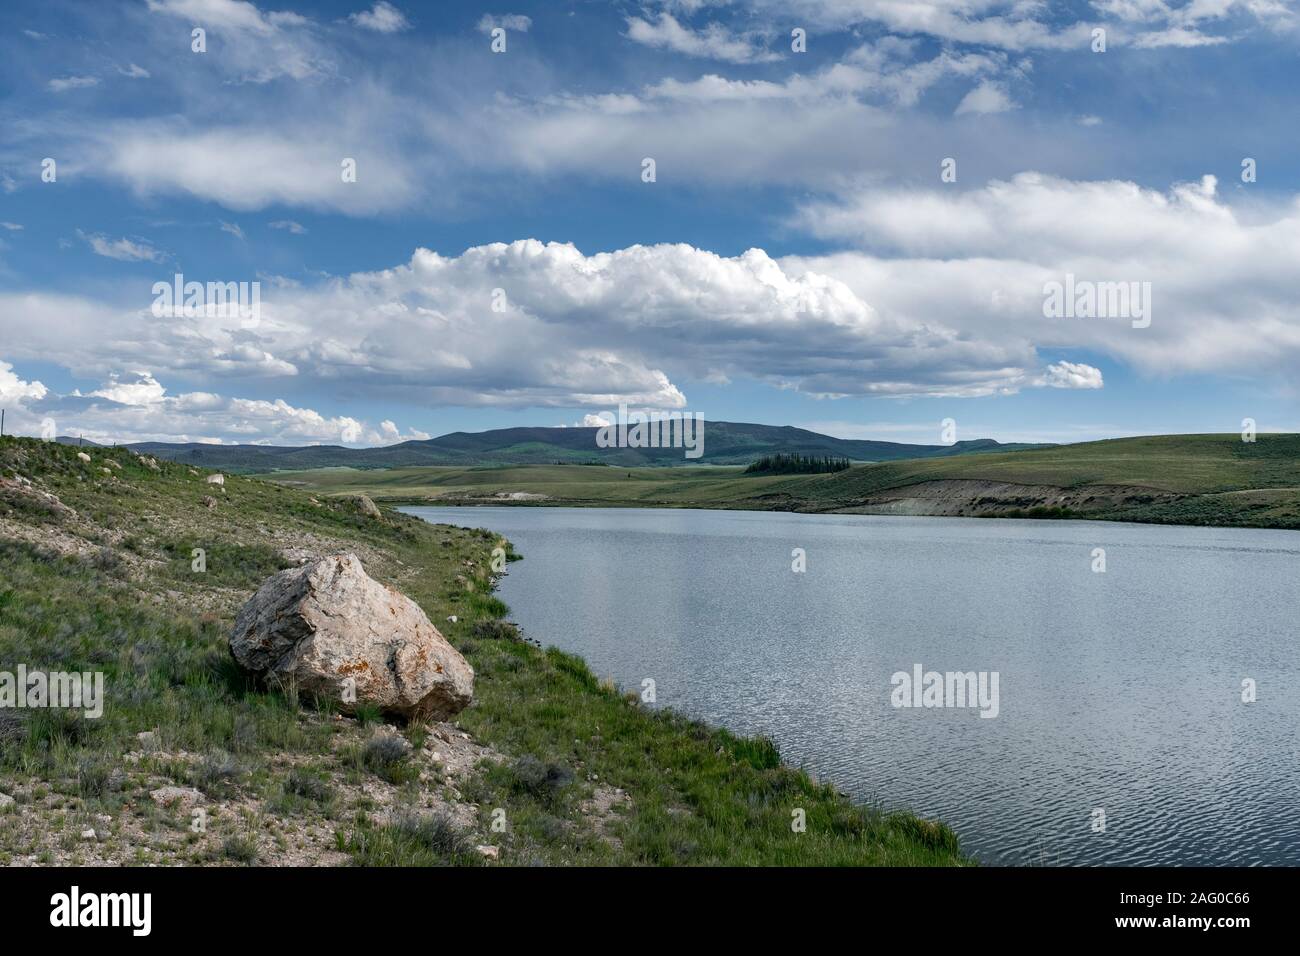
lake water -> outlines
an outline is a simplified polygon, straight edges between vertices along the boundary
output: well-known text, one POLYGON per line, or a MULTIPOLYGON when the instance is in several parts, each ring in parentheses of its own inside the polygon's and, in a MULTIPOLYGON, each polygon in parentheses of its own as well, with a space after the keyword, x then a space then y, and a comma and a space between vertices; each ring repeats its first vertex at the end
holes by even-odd
POLYGON ((734 730, 772 736, 785 758, 859 798, 945 820, 977 858, 988 864, 1300 864, 1300 533, 1149 526, 1091 522, 849 516, 686 510, 455 507, 403 509, 431 521, 492 529, 509 537, 526 560, 511 564, 500 593, 529 636, 585 657, 595 672, 633 690, 653 679, 658 703, 734 730), (891 676, 918 666, 937 672, 998 672, 998 714, 985 719, 978 708, 893 707, 891 676), (1256 702, 1242 702, 1245 678, 1256 681, 1256 702), (1105 549, 1106 571, 1093 572, 1095 548, 1105 549), (806 572, 792 571, 796 547, 806 554, 806 572))

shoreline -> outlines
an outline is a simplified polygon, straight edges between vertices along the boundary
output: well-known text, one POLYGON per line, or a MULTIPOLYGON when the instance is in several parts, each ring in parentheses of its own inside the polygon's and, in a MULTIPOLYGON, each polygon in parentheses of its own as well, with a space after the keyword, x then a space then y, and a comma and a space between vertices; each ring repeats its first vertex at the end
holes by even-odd
POLYGON ((107 705, 98 721, 55 711, 0 711, 0 865, 725 866, 969 866, 954 833, 942 823, 856 804, 834 787, 784 763, 775 744, 654 708, 596 675, 582 658, 525 640, 495 593, 497 548, 513 551, 502 537, 229 474, 218 491, 199 470, 114 449, 91 449, 85 462, 74 447, 8 437, 0 441, 0 555, 8 572, 0 587, 0 633, 6 658, 48 671, 103 671, 107 705), (334 703, 255 684, 232 666, 228 637, 237 611, 269 576, 304 560, 341 552, 356 553, 370 576, 411 598, 475 670, 474 701, 451 722, 402 724, 367 711, 344 717, 334 703), (806 828, 791 829, 792 810, 804 811, 806 828), (195 809, 204 812, 202 830, 190 829, 195 809), (63 626, 71 614, 85 624, 76 630, 63 626))
POLYGON ((746 507, 740 502, 728 502, 725 507, 709 507, 697 504, 635 500, 592 500, 552 498, 545 501, 455 497, 437 498, 373 495, 372 499, 377 503, 397 509, 415 507, 478 508, 494 507, 511 508, 546 508, 761 512, 783 514, 882 517, 953 518, 1039 522, 1091 522, 1140 526, 1183 527, 1190 528, 1289 531, 1300 531, 1300 525, 1229 523, 1209 523, 1134 517, 1080 514, 1056 515, 1040 515, 1005 513, 956 513, 950 514, 904 513, 894 511, 847 508, 824 510, 756 506, 746 507))

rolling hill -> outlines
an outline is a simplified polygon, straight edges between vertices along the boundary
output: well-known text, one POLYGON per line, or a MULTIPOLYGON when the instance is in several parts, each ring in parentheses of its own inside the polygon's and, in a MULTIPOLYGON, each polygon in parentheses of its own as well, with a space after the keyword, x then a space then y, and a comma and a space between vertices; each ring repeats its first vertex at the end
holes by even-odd
POLYGON ((379 470, 331 469, 275 474, 274 480, 332 495, 364 493, 389 502, 456 504, 483 503, 750 509, 879 514, 987 517, 1085 518, 1183 524, 1300 528, 1300 434, 1265 434, 1250 444, 1233 434, 1134 437, 999 453, 967 454, 864 464, 826 475, 745 475, 740 467, 668 468, 591 468, 571 466, 413 467, 379 470))
POLYGON ((460 466, 546 464, 605 464, 619 467, 747 464, 765 455, 779 453, 848 458, 863 463, 1007 451, 1041 446, 1000 443, 990 439, 965 440, 951 445, 915 445, 881 441, 840 439, 795 427, 709 421, 704 426, 704 455, 688 461, 680 448, 599 448, 596 443, 597 428, 515 427, 475 433, 456 432, 428 440, 406 442, 384 447, 355 449, 334 445, 295 447, 248 445, 177 444, 152 442, 130 445, 133 451, 192 465, 244 473, 340 467, 363 469, 427 466, 460 466))

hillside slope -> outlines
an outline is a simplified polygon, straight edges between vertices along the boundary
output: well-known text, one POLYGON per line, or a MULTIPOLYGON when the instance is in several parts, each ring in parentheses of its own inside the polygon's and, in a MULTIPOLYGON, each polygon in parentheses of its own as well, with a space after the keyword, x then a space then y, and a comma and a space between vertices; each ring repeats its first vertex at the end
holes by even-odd
POLYGON ((0 864, 402 864, 650 864, 917 865, 962 863, 953 834, 940 824, 855 806, 833 789, 781 764, 774 746, 641 706, 570 655, 533 646, 502 618, 507 610, 492 594, 491 549, 505 544, 490 532, 435 526, 389 511, 374 519, 348 498, 325 499, 257 480, 228 476, 223 490, 187 466, 144 459, 123 449, 85 449, 6 437, 0 450, 0 670, 101 672, 107 687, 102 718, 54 709, 0 708, 0 864), (268 575, 299 560, 344 550, 358 554, 370 574, 414 598, 476 669, 475 702, 453 723, 385 727, 376 713, 343 719, 331 703, 253 685, 232 665, 226 640, 235 612, 268 575), (806 809, 807 833, 791 833, 790 807, 806 809), (506 831, 493 828, 497 808, 505 810, 506 831))

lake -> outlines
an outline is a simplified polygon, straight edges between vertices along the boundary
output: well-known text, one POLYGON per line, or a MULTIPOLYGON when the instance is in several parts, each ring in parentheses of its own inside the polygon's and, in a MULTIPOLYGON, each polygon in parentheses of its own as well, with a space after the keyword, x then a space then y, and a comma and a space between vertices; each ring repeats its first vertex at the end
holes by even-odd
POLYGON ((511 564, 499 592, 528 636, 583 656, 596 674, 638 691, 652 679, 657 703, 745 734, 770 735, 785 758, 861 800, 944 820, 956 830, 965 849, 986 864, 1073 865, 1300 864, 1300 642, 1297 635, 1300 534, 1283 531, 1152 526, 1097 522, 809 515, 763 512, 523 507, 403 508, 429 521, 492 529, 510 538, 526 560, 511 564), (893 706, 913 698, 892 675, 922 671, 983 673, 997 679, 997 708, 893 706), (1256 700, 1243 702, 1246 680, 1254 682, 1256 700))

